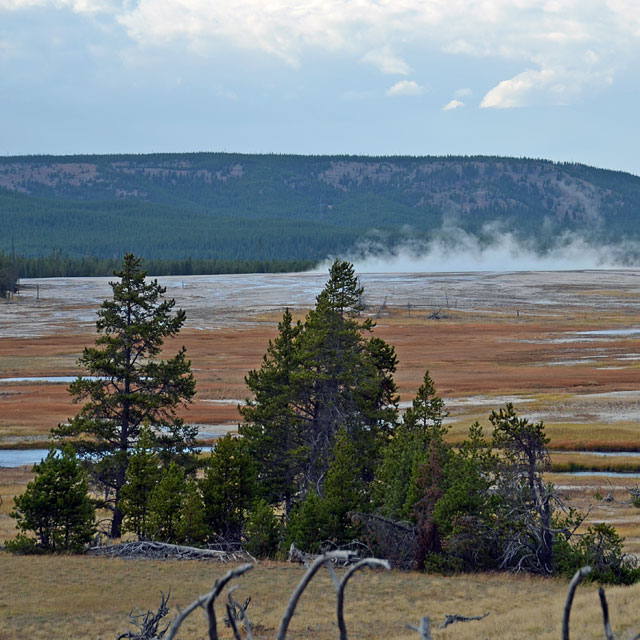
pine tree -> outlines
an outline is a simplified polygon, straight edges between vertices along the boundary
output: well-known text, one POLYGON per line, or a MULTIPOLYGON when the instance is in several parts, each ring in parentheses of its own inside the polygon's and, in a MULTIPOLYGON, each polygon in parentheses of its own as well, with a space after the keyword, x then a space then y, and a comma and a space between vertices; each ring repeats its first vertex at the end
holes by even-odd
MULTIPOLYGON (((28 484, 25 492, 15 498, 15 509, 10 516, 16 519, 18 528, 23 532, 34 532, 36 537, 35 547, 47 552, 80 551, 91 539, 95 532, 95 508, 88 494, 88 486, 85 472, 79 464, 71 448, 66 446, 62 451, 50 450, 46 458, 34 467, 37 476, 28 484)), ((29 540, 23 538, 19 542, 23 544, 29 540)))
POLYGON ((303 499, 310 487, 321 488, 329 466, 337 433, 343 427, 354 444, 361 460, 363 479, 369 481, 372 476, 382 437, 397 417, 397 401, 393 376, 397 361, 394 350, 381 339, 368 336, 374 326, 370 319, 360 320, 363 289, 359 284, 351 264, 336 260, 331 267, 327 284, 316 300, 316 306, 307 316, 304 323, 293 327, 286 315, 280 326, 280 335, 270 347, 262 367, 247 377, 248 387, 256 395, 243 410, 245 421, 241 429, 261 470, 265 469, 271 459, 284 460, 286 490, 280 492, 288 513, 295 500, 303 499))
POLYGON ((245 441, 227 435, 218 440, 206 464, 204 476, 200 483, 204 506, 206 523, 212 538, 218 537, 228 542, 240 542, 246 511, 249 507, 255 494, 255 469, 245 441))
POLYGON ((133 532, 141 539, 149 538, 148 525, 149 497, 162 475, 158 457, 153 449, 153 440, 149 427, 144 427, 136 444, 133 454, 130 458, 125 477, 126 481, 120 492, 119 507, 123 514, 123 530, 133 532))
POLYGON ((438 449, 441 456, 448 447, 443 440, 447 430, 442 423, 446 413, 442 399, 436 395, 435 386, 427 370, 424 376, 423 383, 419 388, 410 408, 404 414, 402 424, 394 430, 382 452, 380 463, 376 471, 373 487, 374 501, 382 514, 395 519, 411 520, 415 518, 414 505, 423 497, 417 484, 421 466, 427 463, 429 449, 434 448, 438 449))
POLYGON ((307 454, 302 429, 303 422, 296 412, 294 405, 297 393, 296 371, 299 366, 296 340, 301 330, 300 322, 294 324, 288 308, 278 326, 278 336, 269 345, 260 369, 250 371, 244 380, 253 396, 239 409, 244 421, 238 431, 248 444, 252 456, 260 461, 258 491, 270 504, 284 504, 286 517, 290 513, 298 488, 299 481, 307 454))
POLYGON ((208 529, 206 525, 205 511, 203 502, 197 482, 193 479, 190 479, 186 482, 177 530, 177 541, 183 544, 192 545, 202 544, 206 539, 208 535, 208 529))
POLYGON ((179 541, 180 523, 187 484, 184 471, 176 462, 171 462, 168 468, 163 470, 161 478, 151 493, 148 504, 148 531, 151 538, 160 542, 174 543, 179 541))
POLYGON ((320 500, 320 506, 328 526, 322 533, 323 538, 331 541, 338 546, 352 541, 358 536, 358 527, 353 525, 349 517, 349 512, 358 511, 366 507, 368 500, 366 489, 362 476, 362 462, 354 442, 349 439, 346 431, 343 427, 337 435, 333 450, 333 455, 323 487, 323 494, 320 500))
POLYGON ((276 515, 272 507, 263 499, 257 499, 248 512, 245 524, 243 537, 245 541, 244 548, 253 555, 261 558, 272 557, 276 554, 283 532, 281 520, 276 515))
POLYGON ((172 358, 165 360, 157 359, 165 338, 176 336, 185 321, 184 311, 172 312, 176 301, 163 298, 166 290, 155 281, 147 282, 139 259, 128 253, 124 258, 122 271, 115 273, 119 280, 110 283, 114 297, 103 302, 98 312, 96 327, 99 334, 94 347, 86 347, 79 361, 90 376, 77 378, 68 388, 76 403, 86 401, 79 413, 67 423, 52 430, 54 437, 72 442, 75 451, 90 470, 93 481, 103 487, 113 509, 111 537, 120 537, 123 516, 119 502, 131 453, 144 423, 152 425, 154 442, 165 462, 171 459, 187 461, 187 454, 194 445, 197 428, 186 426, 175 411, 190 401, 195 393, 195 381, 183 348, 172 358))

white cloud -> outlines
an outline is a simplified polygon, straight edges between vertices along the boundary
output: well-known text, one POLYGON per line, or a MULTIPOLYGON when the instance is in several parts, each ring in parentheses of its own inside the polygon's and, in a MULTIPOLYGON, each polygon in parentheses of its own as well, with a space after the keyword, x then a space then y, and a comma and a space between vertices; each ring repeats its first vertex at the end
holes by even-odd
POLYGON ((594 87, 610 84, 612 80, 608 70, 593 72, 588 69, 568 69, 560 67, 535 70, 527 70, 507 80, 503 81, 486 93, 480 105, 481 108, 512 108, 540 104, 567 105, 586 91, 594 87))
POLYGON ((456 99, 453 99, 445 105, 442 108, 443 111, 447 111, 454 110, 459 108, 464 107, 464 102, 461 101, 456 99))
POLYGON ((414 96, 421 95, 424 91, 423 87, 422 87, 414 81, 403 80, 396 83, 385 92, 387 96, 393 97, 400 96, 414 96))
POLYGON ((390 47, 386 46, 380 49, 375 49, 368 52, 362 57, 361 61, 375 65, 382 73, 389 74, 396 74, 407 75, 411 70, 408 64, 402 59, 394 54, 390 47))
POLYGON ((454 97, 457 98, 467 97, 471 95, 472 95, 472 90, 469 88, 460 88, 454 92, 454 97))
POLYGON ((279 57, 294 66, 300 66, 311 55, 328 51, 373 65, 383 73, 409 75, 413 56, 415 66, 436 50, 451 55, 500 58, 519 65, 522 72, 496 85, 485 97, 485 106, 527 104, 530 97, 541 103, 554 104, 573 99, 589 88, 605 86, 618 67, 640 55, 640 3, 634 0, 415 0, 268 0, 62 0, 0 0, 0 12, 39 8, 69 9, 80 14, 109 14, 136 45, 160 52, 169 47, 178 47, 205 57, 221 51, 232 55, 233 50, 258 51, 279 57), (549 70, 571 69, 572 78, 564 76, 559 84, 545 78, 549 70))

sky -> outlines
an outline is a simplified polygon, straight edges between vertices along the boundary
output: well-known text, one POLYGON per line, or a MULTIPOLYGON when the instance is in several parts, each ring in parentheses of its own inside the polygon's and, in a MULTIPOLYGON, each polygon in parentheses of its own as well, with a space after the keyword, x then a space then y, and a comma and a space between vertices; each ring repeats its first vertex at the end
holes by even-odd
POLYGON ((639 80, 640 56, 640 0, 0 0, 0 155, 217 151, 260 153, 401 155, 503 155, 577 162, 640 174, 639 80))

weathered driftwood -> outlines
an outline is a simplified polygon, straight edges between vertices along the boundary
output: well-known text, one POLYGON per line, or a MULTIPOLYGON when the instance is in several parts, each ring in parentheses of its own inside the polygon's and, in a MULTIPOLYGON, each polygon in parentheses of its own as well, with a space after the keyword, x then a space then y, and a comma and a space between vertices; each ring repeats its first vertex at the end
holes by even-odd
POLYGON ((222 562, 228 562, 253 561, 253 558, 243 551, 221 551, 150 541, 137 541, 113 545, 92 547, 87 552, 92 555, 100 555, 109 557, 130 558, 176 559, 185 559, 216 560, 222 562))
MULTIPOLYGON (((252 569, 254 565, 250 564, 245 564, 229 571, 223 576, 215 582, 214 586, 210 592, 199 598, 189 605, 185 610, 180 612, 172 624, 167 635, 167 640, 173 640, 182 623, 193 611, 200 607, 204 607, 209 620, 209 640, 218 640, 214 603, 216 598, 224 587, 230 580, 243 574, 252 569)), ((235 629, 236 637, 239 637, 235 629)))
POLYGON ((337 613, 338 625, 340 632, 340 640, 348 640, 346 626, 343 615, 344 603, 344 591, 348 582, 355 573, 360 570, 366 568, 383 568, 387 570, 391 569, 390 565, 387 561, 373 558, 368 558, 359 561, 348 569, 342 579, 337 589, 337 613))
POLYGON ((156 612, 150 610, 145 613, 140 613, 134 614, 132 610, 128 615, 130 623, 138 629, 135 631, 130 631, 119 635, 117 640, 162 640, 169 627, 169 622, 161 629, 160 624, 170 611, 167 605, 170 595, 165 596, 161 591, 161 603, 156 612))
POLYGON ((478 616, 471 616, 469 617, 458 614, 446 614, 444 622, 438 628, 443 629, 450 625, 460 622, 472 621, 477 620, 481 620, 488 616, 490 612, 487 612, 482 615, 478 616))
MULTIPOLYGON (((298 549, 293 542, 289 547, 288 558, 289 562, 302 564, 307 568, 311 567, 316 560, 320 558, 324 558, 328 553, 335 551, 348 552, 347 555, 341 554, 332 558, 331 562, 333 565, 346 567, 358 561, 358 552, 348 548, 333 549, 325 550, 321 553, 315 554, 308 553, 298 549)), ((365 545, 359 545, 360 548, 365 545)))
MULTIPOLYGON (((352 576, 358 571, 365 568, 384 568, 389 570, 390 566, 387 561, 371 558, 364 559, 351 566, 339 582, 331 565, 336 562, 346 562, 354 560, 355 552, 338 550, 326 553, 316 558, 303 577, 292 594, 281 621, 277 636, 277 640, 285 640, 288 626, 301 596, 307 586, 320 567, 324 565, 330 567, 337 593, 337 617, 341 640, 348 640, 346 627, 343 616, 345 588, 352 576)), ((185 619, 198 608, 204 608, 208 621, 208 640, 218 640, 216 615, 214 608, 215 600, 228 582, 234 578, 242 575, 254 567, 250 564, 245 564, 231 570, 215 582, 211 591, 197 599, 180 612, 169 627, 157 632, 157 624, 152 635, 135 635, 131 633, 121 635, 118 640, 129 638, 137 640, 161 640, 168 630, 166 640, 173 640, 185 619)), ((250 598, 242 606, 235 602, 229 592, 226 608, 227 617, 225 620, 231 628, 236 640, 243 640, 236 622, 241 617, 246 633, 246 640, 252 640, 252 630, 246 611, 250 598)), ((158 620, 165 616, 168 611, 166 604, 167 600, 164 596, 158 615, 162 612, 158 620)), ((147 616, 154 616, 153 612, 148 612, 147 616)))
POLYGON ((354 559, 355 554, 348 551, 332 551, 316 558, 295 589, 290 598, 289 602, 281 620, 280 626, 277 635, 277 640, 285 640, 287 629, 296 607, 299 599, 313 577, 320 567, 326 563, 335 561, 345 561, 354 559))
POLYGON ((582 581, 592 570, 588 565, 578 570, 574 575, 570 583, 566 601, 564 609, 562 629, 562 640, 569 640, 569 624, 571 608, 577 587, 582 581))
POLYGON ((430 618, 426 616, 422 617, 418 626, 412 625, 414 624, 407 623, 407 628, 419 632, 421 640, 431 640, 430 623, 430 618))

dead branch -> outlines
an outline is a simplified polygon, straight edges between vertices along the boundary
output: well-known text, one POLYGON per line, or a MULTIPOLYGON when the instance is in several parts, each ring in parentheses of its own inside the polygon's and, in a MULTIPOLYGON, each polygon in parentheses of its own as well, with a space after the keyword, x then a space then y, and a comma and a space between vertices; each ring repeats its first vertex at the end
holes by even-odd
MULTIPOLYGON (((288 558, 289 562, 303 564, 307 569, 319 558, 323 557, 328 553, 335 551, 343 551, 348 552, 348 555, 332 559, 331 564, 345 567, 351 565, 357 558, 361 550, 370 551, 370 549, 365 545, 356 541, 352 543, 333 549, 331 547, 336 545, 328 541, 320 545, 321 553, 315 554, 305 552, 297 548, 294 542, 291 544, 289 549, 288 558)), ((334 581, 337 590, 338 584, 334 581)))
POLYGON ((472 621, 477 620, 481 620, 488 616, 490 612, 487 612, 480 616, 472 616, 468 617, 457 614, 446 614, 444 622, 440 625, 439 629, 443 629, 452 624, 459 622, 472 621))
POLYGON ((564 610, 562 629, 562 640, 569 640, 569 622, 571 609, 576 589, 580 583, 592 570, 590 566, 585 566, 578 570, 574 575, 570 583, 564 610))
POLYGON ((232 579, 240 576, 252 569, 254 565, 250 564, 245 564, 229 571, 216 581, 211 591, 193 602, 183 611, 178 614, 170 628, 167 640, 172 640, 183 622, 196 608, 204 606, 209 618, 209 636, 210 640, 218 640, 215 615, 213 606, 216 598, 227 583, 232 579))
POLYGON ((411 569, 414 563, 414 556, 413 549, 416 536, 415 527, 408 523, 394 520, 376 514, 359 512, 350 512, 348 515, 355 524, 360 524, 364 527, 369 544, 377 555, 384 557, 391 562, 392 566, 403 569, 411 569))
POLYGON ((160 623, 165 616, 169 613, 169 608, 167 604, 170 596, 170 592, 166 597, 161 591, 161 603, 156 612, 150 610, 145 613, 134 614, 132 610, 128 615, 130 623, 139 629, 135 632, 130 631, 120 635, 117 640, 161 640, 169 627, 168 622, 164 629, 159 630, 160 623))
POLYGON ((422 617, 418 626, 417 627, 411 624, 407 623, 407 627, 412 630, 416 631, 420 634, 421 640, 431 640, 430 623, 429 617, 422 617))
POLYGON ((614 640, 614 636, 610 624, 609 617, 608 604, 606 599, 605 592, 602 586, 600 586, 598 591, 602 609, 603 615, 603 620, 604 626, 605 636, 607 640, 614 640))
POLYGON ((356 572, 367 567, 371 568, 382 567, 388 570, 392 569, 388 561, 372 558, 367 558, 356 563, 347 570, 340 583, 337 592, 337 617, 340 634, 340 640, 348 640, 346 627, 343 616, 344 600, 344 592, 347 583, 356 572))
POLYGON ((281 621, 277 636, 277 640, 285 640, 287 629, 296 607, 299 599, 310 581, 321 566, 327 562, 331 562, 335 560, 343 561, 351 559, 356 555, 351 552, 338 550, 329 552, 317 558, 309 568, 293 592, 281 621))

